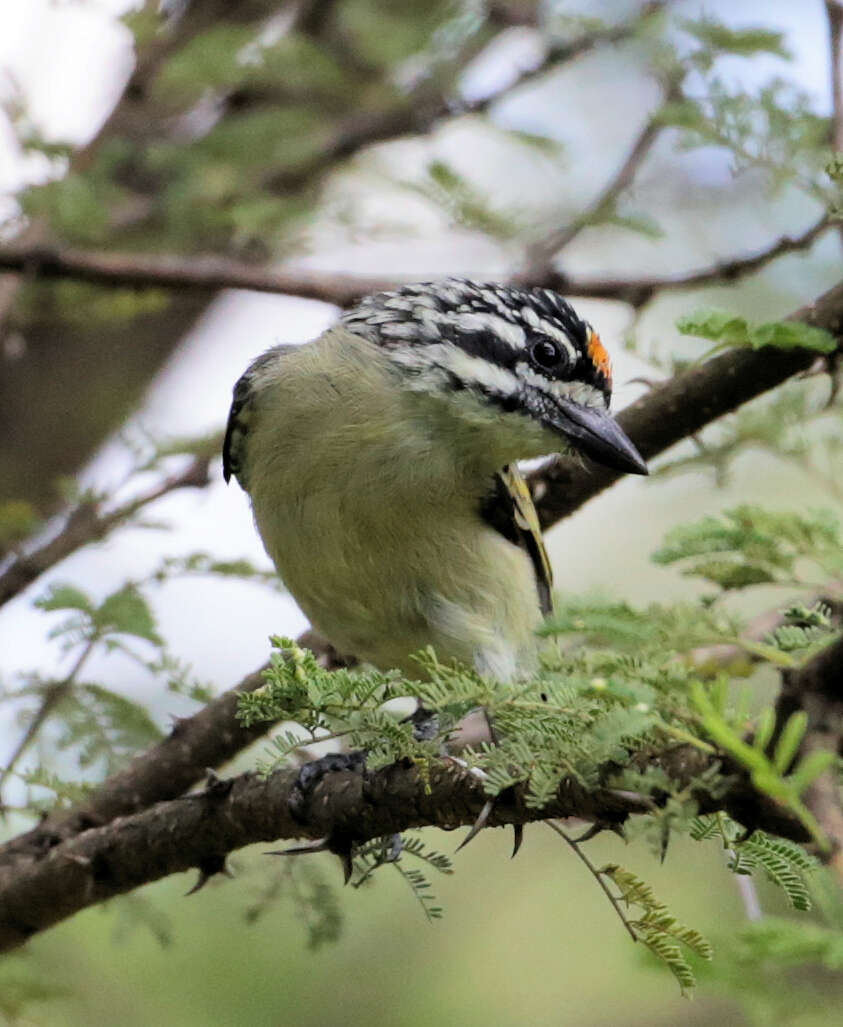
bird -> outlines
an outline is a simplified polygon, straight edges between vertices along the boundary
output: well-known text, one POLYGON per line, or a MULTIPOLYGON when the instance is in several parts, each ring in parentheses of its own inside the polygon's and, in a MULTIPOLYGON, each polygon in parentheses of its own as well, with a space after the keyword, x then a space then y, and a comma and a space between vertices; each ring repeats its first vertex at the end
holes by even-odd
POLYGON ((282 580, 314 627, 338 651, 378 667, 420 676, 414 654, 430 645, 441 660, 457 660, 498 681, 517 681, 537 669, 537 628, 552 609, 552 575, 533 501, 517 462, 556 453, 577 453, 623 472, 647 474, 646 462, 609 411, 612 388, 611 360, 597 332, 556 291, 455 279, 410 284, 364 297, 316 339, 303 345, 277 345, 256 358, 236 383, 223 446, 224 479, 235 477, 250 497, 257 530, 282 580))
POLYGON ((366 296, 316 339, 303 345, 277 345, 256 358, 235 385, 222 453, 225 481, 235 476, 251 499, 257 530, 282 580, 312 624, 339 651, 381 668, 419 673, 412 654, 430 645, 444 659, 456 659, 504 682, 531 672, 537 661, 536 629, 551 609, 552 576, 534 505, 516 461, 557 453, 579 453, 621 471, 646 475, 646 462, 609 412, 612 384, 610 357, 594 329, 555 291, 450 279, 416 284, 366 296))

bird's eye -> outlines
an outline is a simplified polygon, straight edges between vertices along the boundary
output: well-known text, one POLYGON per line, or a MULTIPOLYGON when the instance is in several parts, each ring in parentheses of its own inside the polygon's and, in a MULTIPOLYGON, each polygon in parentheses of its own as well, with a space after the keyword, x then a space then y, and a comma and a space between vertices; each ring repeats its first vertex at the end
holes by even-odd
POLYGON ((548 339, 543 339, 533 344, 530 350, 531 359, 535 366, 542 370, 558 373, 566 369, 569 362, 567 352, 558 344, 548 339))

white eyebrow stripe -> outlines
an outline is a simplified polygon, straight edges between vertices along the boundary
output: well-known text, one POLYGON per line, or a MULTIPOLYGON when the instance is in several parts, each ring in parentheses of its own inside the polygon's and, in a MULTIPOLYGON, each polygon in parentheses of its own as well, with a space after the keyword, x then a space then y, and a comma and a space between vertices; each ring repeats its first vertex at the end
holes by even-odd
POLYGON ((579 355, 577 350, 566 333, 545 319, 538 317, 537 329, 563 345, 570 356, 575 361, 579 355))
POLYGON ((459 313, 455 319, 458 327, 466 332, 488 332, 507 343, 515 350, 523 349, 526 339, 525 332, 520 326, 491 313, 473 312, 459 313))
POLYGON ((457 346, 449 343, 427 345, 421 349, 417 347, 393 350, 392 359, 406 366, 424 370, 429 369, 432 364, 453 374, 468 387, 474 385, 494 393, 505 396, 514 394, 521 388, 521 382, 515 373, 480 357, 468 354, 457 346))

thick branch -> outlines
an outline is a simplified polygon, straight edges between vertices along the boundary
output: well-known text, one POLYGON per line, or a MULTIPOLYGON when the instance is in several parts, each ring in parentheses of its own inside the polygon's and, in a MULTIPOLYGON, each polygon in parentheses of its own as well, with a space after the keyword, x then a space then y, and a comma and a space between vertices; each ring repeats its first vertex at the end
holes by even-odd
MULTIPOLYGON (((455 827, 472 824, 486 801, 480 781, 444 758, 422 776, 414 765, 405 762, 363 775, 345 772, 328 775, 315 789, 307 826, 300 825, 289 815, 288 800, 297 772, 284 769, 264 779, 250 773, 227 781, 214 780, 204 792, 157 805, 131 817, 118 818, 104 827, 87 830, 50 849, 44 856, 0 869, 0 949, 15 948, 33 935, 82 909, 168 875, 195 867, 206 874, 223 869, 226 853, 244 845, 281 838, 329 836, 348 844, 423 826, 455 827)), ((647 805, 628 793, 599 789, 589 792, 571 780, 562 781, 554 803, 540 811, 499 801, 491 814, 491 825, 523 823, 549 818, 573 816, 596 822, 621 823, 631 814, 645 813, 647 805)), ((799 821, 754 792, 746 780, 738 778, 726 795, 717 800, 703 794, 698 797, 703 811, 725 808, 750 825, 802 841, 807 840, 799 821)), ((656 762, 679 780, 689 781, 703 770, 709 758, 689 746, 662 755, 656 762)))

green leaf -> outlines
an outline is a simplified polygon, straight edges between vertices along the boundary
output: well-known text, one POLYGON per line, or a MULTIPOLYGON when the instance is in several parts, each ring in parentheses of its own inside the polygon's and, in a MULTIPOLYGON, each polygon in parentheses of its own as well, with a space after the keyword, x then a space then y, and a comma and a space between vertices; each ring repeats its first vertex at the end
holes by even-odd
POLYGON ((733 28, 712 18, 706 17, 697 19, 681 19, 681 27, 709 49, 745 57, 765 53, 770 53, 786 59, 791 56, 784 44, 782 33, 762 27, 733 28))
POLYGON ((820 353, 832 353, 838 348, 837 340, 827 331, 796 321, 784 321, 782 322, 767 322, 751 328, 749 332, 749 344, 755 349, 767 346, 783 349, 792 349, 801 348, 820 353))
POLYGON ((143 639, 161 646, 162 640, 156 630, 155 621, 148 603, 136 588, 130 583, 107 597, 93 613, 94 623, 103 634, 125 634, 143 639))
POLYGON ((35 606, 45 611, 68 610, 78 610, 88 614, 93 614, 94 608, 93 601, 85 592, 71 585, 51 585, 48 589, 46 594, 35 601, 35 606))
POLYGON ((804 711, 796 711, 786 722, 775 747, 773 762, 776 769, 780 774, 784 774, 794 760, 805 734, 808 724, 808 714, 804 711))
POLYGON ((754 747, 761 752, 765 751, 772 737, 775 728, 776 720, 775 710, 771 707, 766 707, 762 712, 759 718, 753 740, 754 747))
POLYGON ((806 349, 821 353, 834 352, 838 346, 837 340, 828 331, 796 321, 767 322, 757 325, 750 325, 747 320, 728 311, 715 308, 701 308, 679 318, 676 323, 678 330, 683 334, 709 339, 725 346, 759 348, 767 346, 782 349, 806 349))
POLYGON ((749 344, 748 323, 744 318, 724 310, 713 308, 700 308, 679 318, 676 323, 678 330, 684 335, 690 335, 736 346, 744 346, 749 344))
POLYGON ((832 750, 814 751, 801 760, 788 779, 798 794, 802 794, 808 786, 835 763, 837 758, 836 754, 832 750))

